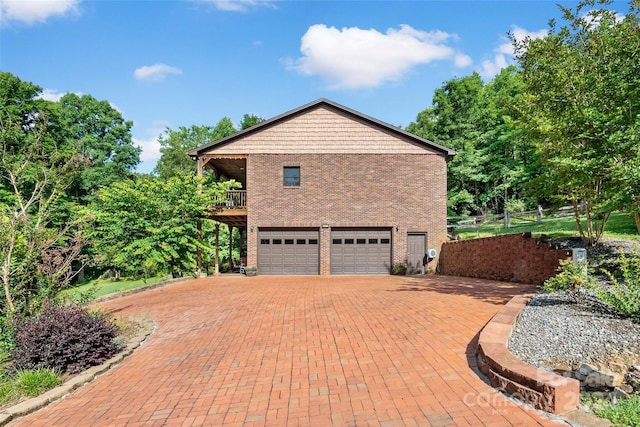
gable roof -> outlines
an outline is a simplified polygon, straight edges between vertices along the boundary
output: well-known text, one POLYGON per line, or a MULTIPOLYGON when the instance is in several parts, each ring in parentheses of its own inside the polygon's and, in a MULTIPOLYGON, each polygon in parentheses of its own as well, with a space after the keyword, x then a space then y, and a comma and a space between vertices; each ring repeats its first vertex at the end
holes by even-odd
POLYGON ((188 152, 188 155, 193 158, 198 157, 216 146, 229 143, 255 133, 289 119, 320 107, 327 107, 328 109, 337 110, 347 115, 363 121, 373 126, 401 137, 417 144, 445 155, 449 159, 457 153, 454 150, 417 136, 404 130, 371 117, 324 98, 322 98, 292 110, 223 138, 207 143, 188 152))

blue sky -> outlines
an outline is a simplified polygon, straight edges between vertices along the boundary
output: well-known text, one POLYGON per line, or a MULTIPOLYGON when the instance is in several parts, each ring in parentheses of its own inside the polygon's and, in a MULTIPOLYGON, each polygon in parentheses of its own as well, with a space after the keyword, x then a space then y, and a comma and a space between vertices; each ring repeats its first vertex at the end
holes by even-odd
MULTIPOLYGON (((478 72, 488 80, 513 59, 506 35, 511 30, 519 37, 544 35, 550 18, 561 16, 555 1, 300 1, 210 0, 120 1, 100 0, 0 0, 0 68, 44 88, 44 97, 54 100, 67 92, 89 94, 100 100, 106 99, 134 124, 132 131, 134 142, 143 148, 140 172, 150 172, 159 156, 157 138, 167 126, 215 125, 225 115, 238 124, 246 112, 269 118, 323 97, 394 125, 407 126, 421 110, 430 105, 434 90, 450 79, 478 72)), ((576 2, 562 2, 564 6, 575 7, 576 2)), ((624 2, 618 10, 627 12, 624 2)))

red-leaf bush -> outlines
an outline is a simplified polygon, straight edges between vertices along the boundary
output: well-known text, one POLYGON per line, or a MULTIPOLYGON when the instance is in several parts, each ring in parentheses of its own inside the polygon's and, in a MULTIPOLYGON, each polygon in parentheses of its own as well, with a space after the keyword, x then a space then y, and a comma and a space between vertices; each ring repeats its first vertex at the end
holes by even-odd
POLYGON ((28 369, 49 368, 61 372, 77 373, 89 367, 97 365, 107 360, 119 350, 117 339, 118 327, 99 313, 91 312, 84 308, 73 305, 56 305, 52 303, 45 303, 44 307, 39 316, 30 318, 16 319, 13 323, 13 328, 15 347, 12 353, 12 360, 15 368, 24 370, 28 369))

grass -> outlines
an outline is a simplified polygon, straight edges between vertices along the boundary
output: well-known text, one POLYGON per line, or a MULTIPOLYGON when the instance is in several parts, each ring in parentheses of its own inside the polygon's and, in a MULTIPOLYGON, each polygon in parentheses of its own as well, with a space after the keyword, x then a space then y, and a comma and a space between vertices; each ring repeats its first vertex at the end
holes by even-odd
POLYGON ((0 406, 7 406, 14 403, 24 397, 34 397, 61 384, 62 378, 58 372, 50 369, 41 369, 20 371, 10 374, 4 365, 2 374, 0 376, 0 406))
POLYGON ((611 420, 614 426, 627 426, 640 427, 640 395, 635 394, 614 404, 607 402, 594 405, 593 410, 597 416, 611 420))
POLYGON ((13 379, 15 386, 22 395, 33 397, 37 396, 45 391, 55 387, 61 383, 61 376, 56 371, 49 369, 38 369, 32 370, 18 371, 14 379, 13 379))
POLYGON ((138 279, 126 279, 122 280, 110 279, 97 279, 81 285, 65 290, 64 292, 66 296, 75 301, 81 300, 87 297, 96 298, 105 295, 129 290, 148 286, 171 279, 171 275, 162 275, 157 277, 138 279))
MULTIPOLYGON (((577 237, 579 236, 573 215, 564 217, 544 217, 539 225, 532 222, 512 223, 511 228, 505 228, 502 223, 497 223, 482 225, 475 227, 455 229, 454 234, 462 239, 470 239, 480 237, 487 237, 505 234, 530 232, 536 235, 544 234, 550 237, 577 237)), ((606 225, 605 230, 604 237, 624 239, 635 239, 640 240, 632 214, 617 212, 612 214, 606 225)))

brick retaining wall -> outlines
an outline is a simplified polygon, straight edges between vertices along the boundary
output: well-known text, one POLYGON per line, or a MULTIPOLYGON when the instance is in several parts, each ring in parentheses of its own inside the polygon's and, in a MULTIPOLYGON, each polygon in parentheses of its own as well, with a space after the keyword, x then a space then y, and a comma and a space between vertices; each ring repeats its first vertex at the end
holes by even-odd
POLYGON ((548 278, 555 274, 560 260, 571 258, 572 254, 571 250, 557 249, 553 247, 542 238, 532 238, 531 233, 520 233, 476 239, 447 242, 442 245, 438 267, 440 274, 455 276, 470 277, 540 285, 548 278))

